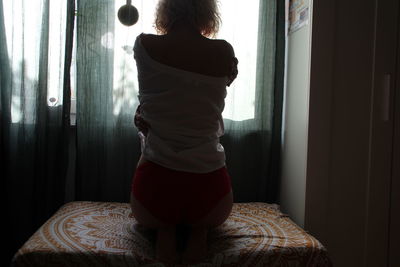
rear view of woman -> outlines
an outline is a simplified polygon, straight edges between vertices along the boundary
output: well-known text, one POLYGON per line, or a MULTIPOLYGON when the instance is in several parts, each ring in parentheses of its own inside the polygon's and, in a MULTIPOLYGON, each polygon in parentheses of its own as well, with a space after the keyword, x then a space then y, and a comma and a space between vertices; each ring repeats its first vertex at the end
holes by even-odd
POLYGON ((176 225, 183 224, 189 226, 191 230, 186 247, 181 257, 183 263, 197 262, 207 255, 207 235, 208 229, 222 224, 228 217, 231 211, 233 199, 230 176, 225 165, 225 152, 219 141, 224 132, 222 114, 227 88, 237 76, 237 63, 232 46, 224 40, 209 39, 217 33, 220 22, 216 0, 160 0, 157 7, 155 25, 159 35, 142 34, 137 37, 134 48, 136 62, 138 70, 139 92, 139 105, 137 125, 142 135, 142 153, 132 183, 131 203, 133 214, 140 224, 157 230, 156 254, 158 259, 165 262, 178 262, 176 247, 176 225))

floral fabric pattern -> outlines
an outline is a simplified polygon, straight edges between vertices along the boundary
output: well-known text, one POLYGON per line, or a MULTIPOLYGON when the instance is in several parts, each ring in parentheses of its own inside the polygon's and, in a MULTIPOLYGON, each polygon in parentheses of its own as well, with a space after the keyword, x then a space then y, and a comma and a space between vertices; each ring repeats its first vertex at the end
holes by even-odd
MULTIPOLYGON (((151 267, 166 266, 154 259, 155 231, 145 228, 137 223, 131 212, 130 205, 126 203, 96 202, 71 202, 60 208, 20 249, 16 254, 13 261, 13 267, 58 266, 146 266, 151 267)), ((210 230, 208 239, 209 247, 208 257, 203 262, 193 266, 282 266, 332 267, 331 263, 326 251, 320 242, 307 233, 293 222, 284 214, 280 212, 278 205, 258 202, 250 203, 235 203, 230 216, 225 223, 218 227, 210 230)))

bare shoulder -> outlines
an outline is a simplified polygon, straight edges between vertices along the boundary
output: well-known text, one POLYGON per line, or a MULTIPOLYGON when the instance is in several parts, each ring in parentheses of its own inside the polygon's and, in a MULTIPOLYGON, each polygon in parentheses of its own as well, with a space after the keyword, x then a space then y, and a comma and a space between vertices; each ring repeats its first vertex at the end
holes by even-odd
POLYGON ((200 48, 210 51, 216 51, 220 55, 227 58, 231 58, 234 57, 234 50, 231 44, 225 40, 219 39, 212 39, 204 38, 202 43, 197 40, 191 42, 187 40, 174 39, 172 40, 166 35, 146 34, 142 34, 141 37, 142 41, 146 47, 159 49, 162 47, 177 47, 181 51, 185 48, 192 47, 197 50, 200 48))
POLYGON ((198 38, 188 38, 185 36, 172 37, 167 35, 143 34, 141 36, 141 40, 145 48, 152 58, 164 64, 190 71, 215 76, 223 76, 231 72, 232 60, 234 53, 232 46, 227 41, 218 39, 198 38))
POLYGON ((163 37, 164 37, 164 35, 160 35, 147 33, 142 33, 141 36, 142 40, 145 39, 143 40, 149 41, 158 40, 163 37))
POLYGON ((150 34, 146 34, 144 33, 142 34, 141 35, 141 40, 143 44, 147 47, 153 47, 159 44, 160 40, 164 39, 163 38, 163 35, 150 34))
POLYGON ((235 57, 234 49, 233 47, 228 41, 220 39, 216 39, 212 40, 215 44, 217 48, 219 53, 222 53, 222 55, 230 59, 233 57, 235 57))
POLYGON ((220 68, 224 69, 225 74, 226 73, 231 73, 232 69, 232 61, 235 56, 234 50, 231 44, 225 40, 217 39, 211 41, 215 43, 213 44, 215 45, 213 55, 214 53, 214 58, 218 60, 218 62, 214 63, 219 65, 220 68))

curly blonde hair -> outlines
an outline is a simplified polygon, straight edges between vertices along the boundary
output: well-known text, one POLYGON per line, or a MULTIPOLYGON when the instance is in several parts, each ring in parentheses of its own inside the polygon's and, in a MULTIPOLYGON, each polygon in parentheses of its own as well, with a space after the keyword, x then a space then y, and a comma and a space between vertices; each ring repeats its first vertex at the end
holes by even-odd
POLYGON ((219 29, 221 21, 219 13, 217 0, 159 0, 155 16, 155 29, 160 34, 166 34, 172 27, 175 22, 179 20, 183 20, 190 23, 198 29, 204 37, 215 37, 219 29))

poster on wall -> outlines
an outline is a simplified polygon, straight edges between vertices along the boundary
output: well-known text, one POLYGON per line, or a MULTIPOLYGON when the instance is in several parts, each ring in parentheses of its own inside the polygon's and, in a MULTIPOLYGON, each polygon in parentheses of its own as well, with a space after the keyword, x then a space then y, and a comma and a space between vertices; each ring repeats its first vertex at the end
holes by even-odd
POLYGON ((304 0, 289 0, 289 34, 290 34, 298 30, 308 24, 309 16, 309 7, 308 3, 304 0))

